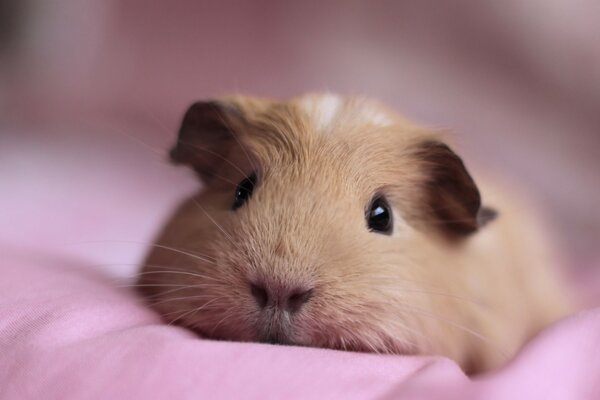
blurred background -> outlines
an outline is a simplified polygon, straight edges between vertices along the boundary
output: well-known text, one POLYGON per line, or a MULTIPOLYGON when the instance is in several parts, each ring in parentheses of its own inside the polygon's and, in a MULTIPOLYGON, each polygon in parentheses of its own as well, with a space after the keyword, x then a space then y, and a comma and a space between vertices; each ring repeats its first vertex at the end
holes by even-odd
POLYGON ((235 92, 276 97, 323 90, 377 97, 416 121, 452 130, 468 164, 480 165, 527 188, 547 214, 561 247, 564 264, 569 266, 586 299, 600 299, 600 25, 600 4, 597 0, 415 1, 309 1, 87 0, 0 0, 0 250, 11 252, 37 253, 58 251, 110 264, 115 274, 130 275, 153 236, 177 201, 199 185, 189 172, 166 166, 164 152, 173 141, 180 116, 192 100, 235 92))

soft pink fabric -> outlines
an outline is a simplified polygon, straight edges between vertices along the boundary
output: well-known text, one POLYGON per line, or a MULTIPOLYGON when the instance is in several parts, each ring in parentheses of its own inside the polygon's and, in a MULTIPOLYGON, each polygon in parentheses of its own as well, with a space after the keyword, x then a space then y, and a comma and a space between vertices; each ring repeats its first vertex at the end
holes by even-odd
POLYGON ((569 318, 548 329, 530 343, 514 361, 500 370, 470 381, 451 361, 439 358, 371 355, 318 349, 200 340, 181 328, 163 325, 130 291, 93 269, 82 268, 81 261, 31 255, 23 256, 1 248, 3 256, 0 285, 0 399, 164 399, 243 398, 272 399, 319 398, 362 399, 366 398, 485 399, 600 399, 600 309, 584 312, 569 318))

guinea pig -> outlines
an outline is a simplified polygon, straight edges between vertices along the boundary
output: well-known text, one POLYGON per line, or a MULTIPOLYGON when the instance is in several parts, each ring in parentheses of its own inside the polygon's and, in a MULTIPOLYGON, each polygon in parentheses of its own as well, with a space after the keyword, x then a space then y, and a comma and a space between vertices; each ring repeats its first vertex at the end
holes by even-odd
POLYGON ((475 182, 460 158, 437 131, 418 126, 373 100, 329 94, 313 94, 282 101, 236 96, 194 103, 186 112, 170 156, 173 162, 191 167, 204 184, 202 190, 179 206, 151 249, 138 278, 138 287, 149 303, 169 323, 184 326, 206 338, 329 348, 342 350, 413 355, 440 355, 452 359, 469 373, 487 370, 505 362, 532 334, 569 311, 567 296, 551 265, 554 261, 535 215, 497 190, 475 182))

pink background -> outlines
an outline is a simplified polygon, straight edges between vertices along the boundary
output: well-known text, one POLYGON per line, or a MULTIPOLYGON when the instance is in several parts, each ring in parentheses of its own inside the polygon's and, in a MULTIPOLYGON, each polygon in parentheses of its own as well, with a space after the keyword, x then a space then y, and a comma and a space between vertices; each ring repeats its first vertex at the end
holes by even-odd
POLYGON ((250 398, 401 398, 557 398, 598 398, 600 309, 580 313, 542 332, 506 367, 471 381, 451 362, 438 358, 392 357, 256 344, 236 344, 198 340, 182 329, 165 326, 125 288, 115 288, 134 276, 147 245, 177 202, 200 185, 188 170, 168 167, 165 155, 185 107, 193 100, 233 92, 280 97, 320 90, 369 95, 384 100, 413 119, 453 130, 467 162, 503 175, 530 191, 547 214, 564 255, 563 262, 582 301, 588 306, 600 304, 600 3, 596 0, 509 0, 501 2, 445 1, 271 1, 31 0, 4 0, 0 5, 0 309, 0 399, 55 398, 197 398, 202 394, 228 399, 243 392, 250 398))

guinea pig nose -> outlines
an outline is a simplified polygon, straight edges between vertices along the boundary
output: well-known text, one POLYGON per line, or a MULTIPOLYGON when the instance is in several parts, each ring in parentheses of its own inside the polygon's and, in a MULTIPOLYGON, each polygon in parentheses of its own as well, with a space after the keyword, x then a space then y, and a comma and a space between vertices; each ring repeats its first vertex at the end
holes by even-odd
POLYGON ((260 307, 260 308, 264 308, 269 302, 269 295, 267 291, 262 285, 253 283, 249 286, 251 286, 251 293, 260 307))
POLYGON ((302 306, 309 301, 313 293, 313 289, 307 289, 309 290, 301 289, 296 289, 291 291, 287 297, 287 301, 283 302, 285 308, 290 312, 295 312, 299 311, 302 306))
POLYGON ((265 308, 270 305, 272 305, 278 308, 292 313, 299 311, 302 306, 309 301, 313 293, 313 289, 295 288, 290 289, 284 288, 269 288, 265 285, 261 283, 250 283, 250 289, 251 293, 260 308, 265 308))

